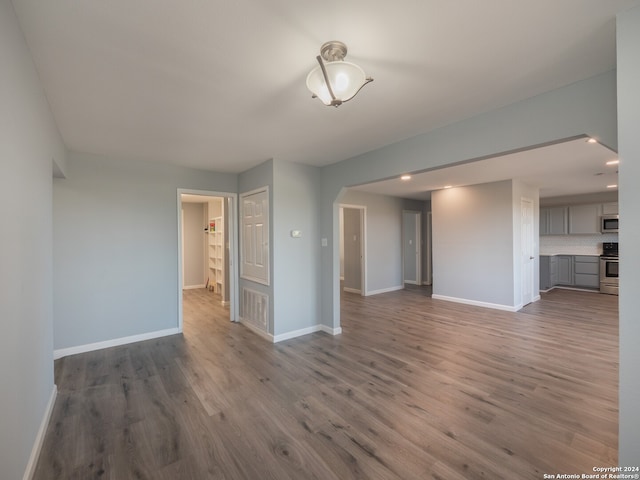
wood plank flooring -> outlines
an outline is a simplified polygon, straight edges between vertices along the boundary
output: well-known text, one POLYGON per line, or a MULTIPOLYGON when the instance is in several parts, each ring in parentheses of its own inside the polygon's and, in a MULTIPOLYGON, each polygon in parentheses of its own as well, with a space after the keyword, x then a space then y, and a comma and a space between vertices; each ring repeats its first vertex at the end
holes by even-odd
POLYGON ((342 335, 334 337, 319 333, 271 345, 239 324, 232 324, 216 296, 204 290, 191 290, 184 293, 184 334, 64 358, 55 362, 55 376, 59 392, 34 479, 336 479, 542 479, 545 473, 590 474, 594 466, 617 466, 618 344, 617 297, 556 289, 516 314, 434 300, 412 289, 364 298, 345 292, 342 301, 342 335))

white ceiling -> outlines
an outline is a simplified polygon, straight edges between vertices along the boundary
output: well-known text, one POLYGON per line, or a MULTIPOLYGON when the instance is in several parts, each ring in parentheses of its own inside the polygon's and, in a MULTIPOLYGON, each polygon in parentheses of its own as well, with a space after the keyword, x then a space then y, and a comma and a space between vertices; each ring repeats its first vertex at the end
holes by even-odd
POLYGON ((615 13, 638 4, 640 0, 453 0, 342 1, 278 0, 193 1, 145 0, 12 0, 62 136, 68 149, 128 159, 141 159, 227 172, 241 172, 272 157, 319 166, 332 163, 615 68, 615 13), (350 49, 346 59, 358 63, 376 80, 351 101, 337 109, 324 106, 306 90, 305 79, 323 42, 334 39, 344 41, 350 49))
POLYGON ((413 174, 410 180, 405 181, 399 178, 393 178, 378 182, 352 187, 356 190, 372 193, 425 200, 430 198, 430 192, 447 187, 457 187, 512 179, 516 179, 540 189, 540 198, 568 195, 617 191, 618 175, 618 164, 606 165, 607 162, 618 160, 618 154, 597 143, 588 143, 584 137, 574 140, 469 163, 413 174), (615 188, 607 187, 616 184, 615 188))

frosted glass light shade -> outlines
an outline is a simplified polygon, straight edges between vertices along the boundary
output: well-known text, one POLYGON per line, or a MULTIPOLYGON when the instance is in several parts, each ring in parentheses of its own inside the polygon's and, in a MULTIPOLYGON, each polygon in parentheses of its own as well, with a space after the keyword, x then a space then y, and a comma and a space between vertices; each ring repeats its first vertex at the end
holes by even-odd
MULTIPOLYGON (((358 92, 368 81, 362 68, 355 64, 343 61, 324 62, 327 75, 338 104, 349 100, 355 96, 358 92)), ((321 67, 318 65, 309 74, 306 80, 307 88, 326 105, 331 105, 334 103, 325 81, 321 67)))

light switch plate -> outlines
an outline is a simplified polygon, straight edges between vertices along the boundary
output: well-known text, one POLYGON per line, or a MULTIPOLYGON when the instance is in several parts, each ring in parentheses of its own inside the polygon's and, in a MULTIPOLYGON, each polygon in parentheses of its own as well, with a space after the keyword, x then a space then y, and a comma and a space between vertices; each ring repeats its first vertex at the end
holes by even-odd
POLYGON ((327 247, 328 245, 328 243, 327 238, 322 238, 321 241, 321 246, 323 247, 327 247))
POLYGON ((291 230, 291 232, 290 234, 292 238, 300 238, 302 237, 302 233, 301 230, 291 230))

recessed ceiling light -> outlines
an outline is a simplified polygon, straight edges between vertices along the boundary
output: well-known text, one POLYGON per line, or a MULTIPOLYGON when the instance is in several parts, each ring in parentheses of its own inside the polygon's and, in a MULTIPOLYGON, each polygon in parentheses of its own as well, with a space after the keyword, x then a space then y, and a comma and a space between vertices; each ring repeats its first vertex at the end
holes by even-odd
POLYGON ((587 143, 589 143, 593 144, 597 143, 597 140, 594 138, 589 138, 587 141, 587 143))
POLYGON ((452 187, 451 185, 447 185, 442 188, 447 189, 453 188, 452 187))
POLYGON ((618 186, 617 184, 613 184, 611 185, 607 185, 607 188, 617 188, 618 186))
POLYGON ((410 180, 412 178, 411 175, 405 174, 405 175, 400 176, 401 180, 406 181, 410 180))
POLYGON ((606 162, 606 165, 615 165, 619 164, 619 160, 611 160, 606 162))

